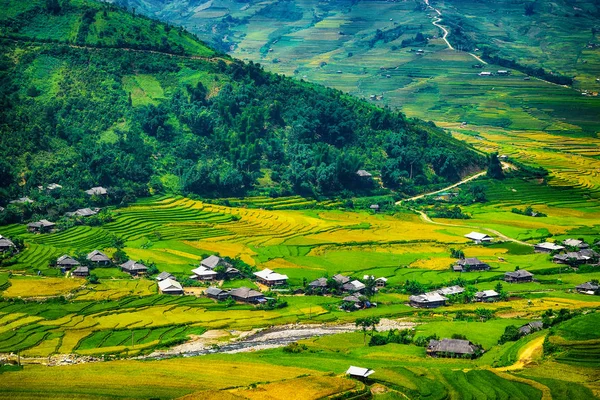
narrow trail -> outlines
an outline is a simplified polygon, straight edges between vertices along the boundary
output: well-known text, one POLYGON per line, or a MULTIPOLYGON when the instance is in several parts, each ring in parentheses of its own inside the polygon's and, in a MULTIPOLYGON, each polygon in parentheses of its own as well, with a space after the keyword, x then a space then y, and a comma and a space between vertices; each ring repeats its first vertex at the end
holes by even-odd
POLYGON ((495 370, 500 371, 510 371, 522 369, 531 362, 535 353, 542 350, 544 341, 546 336, 541 336, 533 340, 525 345, 519 356, 518 360, 513 364, 507 367, 495 368, 495 370))
POLYGON ((428 196, 440 193, 446 191, 464 184, 480 177, 486 174, 486 171, 483 171, 462 180, 449 186, 439 190, 418 195, 410 198, 397 201, 395 205, 400 205, 404 201, 413 201, 428 196))
POLYGON ((443 226, 451 227, 468 228, 476 230, 485 231, 491 233, 504 240, 512 242, 531 247, 533 246, 532 244, 515 239, 507 236, 496 230, 479 226, 469 225, 454 224, 438 222, 434 221, 424 212, 420 210, 412 210, 419 213, 420 217, 424 222, 436 225, 443 226))

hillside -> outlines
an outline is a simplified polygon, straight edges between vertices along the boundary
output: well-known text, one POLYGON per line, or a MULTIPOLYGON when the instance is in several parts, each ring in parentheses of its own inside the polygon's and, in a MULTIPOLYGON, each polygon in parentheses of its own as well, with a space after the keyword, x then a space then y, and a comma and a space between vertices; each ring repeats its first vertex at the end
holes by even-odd
POLYGON ((483 165, 484 158, 431 124, 406 119, 403 115, 373 106, 332 89, 299 82, 263 71, 260 65, 240 62, 217 54, 190 34, 108 4, 73 0, 59 3, 58 10, 51 9, 52 1, 3 2, 1 57, 3 113, 0 139, 1 205, 20 195, 39 196, 37 186, 55 182, 63 185, 63 202, 55 205, 64 210, 82 196, 78 190, 100 185, 110 188, 117 201, 159 191, 193 193, 206 196, 241 195, 263 189, 269 194, 331 195, 345 190, 379 193, 386 190, 363 184, 354 172, 363 167, 380 176, 385 187, 409 194, 433 185, 459 180, 460 176, 483 165))

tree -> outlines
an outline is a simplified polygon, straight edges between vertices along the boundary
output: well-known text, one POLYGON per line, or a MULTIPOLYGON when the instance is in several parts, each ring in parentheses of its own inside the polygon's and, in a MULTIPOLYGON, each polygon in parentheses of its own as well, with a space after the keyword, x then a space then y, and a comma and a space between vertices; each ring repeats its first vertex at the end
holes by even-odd
POLYGON ((505 330, 503 334, 500 338, 498 343, 501 345, 509 341, 514 341, 518 340, 521 336, 520 332, 518 327, 514 325, 510 325, 505 328, 505 330))
POLYGON ((494 179, 503 179, 504 175, 501 163, 498 157, 498 153, 493 153, 489 155, 488 163, 487 176, 494 179))
POLYGON ((376 317, 367 317, 363 318, 360 318, 355 321, 355 326, 359 327, 362 329, 363 333, 363 340, 365 346, 366 344, 366 337, 368 329, 371 328, 371 334, 372 336, 375 331, 376 325, 380 323, 380 318, 376 317))
POLYGON ((375 294, 376 290, 376 282, 373 276, 369 276, 364 282, 365 286, 364 292, 366 296, 371 296, 375 294))
POLYGON ((87 278, 87 279, 90 284, 97 284, 99 283, 99 279, 97 275, 93 273, 91 273, 87 278))

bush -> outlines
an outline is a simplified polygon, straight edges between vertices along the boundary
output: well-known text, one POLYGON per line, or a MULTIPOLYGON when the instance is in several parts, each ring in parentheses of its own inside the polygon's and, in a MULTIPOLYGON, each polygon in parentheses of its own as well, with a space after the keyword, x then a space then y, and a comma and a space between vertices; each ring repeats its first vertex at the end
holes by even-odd
POLYGON ((296 354, 300 353, 309 349, 308 348, 307 346, 303 344, 299 344, 298 342, 293 342, 283 347, 283 351, 287 353, 296 354))

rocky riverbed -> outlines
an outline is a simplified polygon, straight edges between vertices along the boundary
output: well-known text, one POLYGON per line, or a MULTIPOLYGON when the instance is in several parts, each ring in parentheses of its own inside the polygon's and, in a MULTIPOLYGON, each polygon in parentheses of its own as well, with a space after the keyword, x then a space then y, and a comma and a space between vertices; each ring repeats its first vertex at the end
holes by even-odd
MULTIPOLYGON (((286 346, 288 344, 296 341, 313 337, 330 335, 357 331, 357 327, 353 324, 332 325, 328 324, 291 324, 258 330, 256 329, 247 332, 229 331, 209 331, 184 344, 165 350, 156 351, 149 355, 140 357, 146 359, 160 359, 181 356, 187 357, 219 353, 226 353, 231 354, 235 353, 255 351, 286 346)), ((416 323, 386 319, 382 319, 376 331, 387 331, 393 329, 409 329, 415 327, 416 323)))

